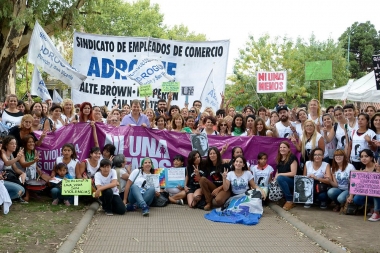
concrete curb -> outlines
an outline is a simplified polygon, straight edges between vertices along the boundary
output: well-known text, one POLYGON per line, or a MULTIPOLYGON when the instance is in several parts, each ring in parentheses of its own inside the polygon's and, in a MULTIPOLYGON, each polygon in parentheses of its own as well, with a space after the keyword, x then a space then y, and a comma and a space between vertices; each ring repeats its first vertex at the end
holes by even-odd
POLYGON ((74 249, 75 248, 77 243, 82 235, 85 231, 93 216, 98 209, 99 207, 99 203, 97 202, 93 202, 82 218, 81 220, 62 245, 58 250, 57 253, 71 253, 74 249))
POLYGON ((284 210, 284 209, 277 205, 270 202, 269 207, 273 210, 277 213, 277 214, 285 219, 312 240, 317 243, 324 249, 331 253, 338 253, 347 252, 341 248, 341 247, 330 241, 328 239, 317 232, 312 228, 293 216, 289 212, 284 210))

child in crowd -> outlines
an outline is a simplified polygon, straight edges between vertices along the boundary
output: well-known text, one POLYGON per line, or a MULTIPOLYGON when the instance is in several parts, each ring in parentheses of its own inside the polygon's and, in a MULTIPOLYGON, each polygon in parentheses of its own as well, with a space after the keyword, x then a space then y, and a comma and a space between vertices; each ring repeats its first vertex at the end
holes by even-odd
POLYGON ((117 174, 115 169, 111 169, 112 162, 108 159, 102 159, 100 163, 100 171, 96 172, 94 177, 95 179, 96 192, 94 197, 99 198, 102 202, 102 207, 106 214, 107 215, 111 216, 115 213, 123 215, 126 211, 122 200, 119 195, 117 174))
POLYGON ((63 163, 60 163, 55 166, 55 177, 51 179, 55 181, 55 183, 52 182, 52 187, 51 192, 53 200, 52 205, 57 205, 61 200, 66 206, 70 206, 70 201, 72 198, 72 196, 64 195, 60 194, 62 193, 62 180, 73 179, 75 179, 68 172, 68 170, 67 165, 63 163))
POLYGON ((118 186, 119 192, 119 194, 122 200, 124 198, 124 194, 125 186, 129 177, 129 176, 131 173, 131 165, 128 165, 126 168, 126 162, 125 157, 123 154, 119 154, 114 157, 112 161, 114 167, 112 168, 116 171, 119 184, 118 186))
MULTIPOLYGON (((165 191, 169 193, 169 201, 174 204, 182 205, 184 204, 183 200, 186 196, 186 192, 185 191, 184 186, 177 185, 179 186, 172 188, 166 188, 165 191)), ((184 167, 184 160, 185 158, 181 155, 176 155, 173 160, 173 167, 176 168, 184 167)))
MULTIPOLYGON (((56 160, 56 165, 60 163, 65 163, 68 169, 68 173, 74 178, 75 178, 75 170, 78 163, 77 156, 74 145, 70 143, 67 143, 63 145, 61 150, 62 152, 62 156, 57 157, 56 160)), ((51 177, 54 177, 55 176, 55 172, 53 171, 51 175, 51 177)))
POLYGON ((268 155, 264 152, 260 152, 257 157, 258 161, 258 165, 252 165, 250 169, 254 177, 254 180, 256 184, 257 185, 263 189, 268 193, 268 186, 270 181, 272 181, 272 175, 274 171, 273 167, 271 165, 267 164, 268 159, 268 155))

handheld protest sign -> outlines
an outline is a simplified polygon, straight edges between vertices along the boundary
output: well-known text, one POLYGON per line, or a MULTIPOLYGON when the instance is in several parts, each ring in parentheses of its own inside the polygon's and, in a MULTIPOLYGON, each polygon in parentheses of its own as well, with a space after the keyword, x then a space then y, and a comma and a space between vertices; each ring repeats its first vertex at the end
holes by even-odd
POLYGON ((379 197, 380 197, 380 173, 374 172, 352 171, 351 170, 350 177, 350 183, 349 192, 350 194, 366 196, 366 200, 364 216, 364 220, 366 220, 367 206, 367 202, 368 196, 379 197))
POLYGON ((180 83, 178 82, 164 82, 162 83, 161 92, 180 92, 180 83))
POLYGON ((74 197, 74 205, 78 205, 78 196, 81 195, 92 195, 91 179, 73 179, 71 180, 62 180, 62 195, 73 195, 74 197))
POLYGON ((293 202, 296 203, 300 203, 313 204, 313 197, 314 183, 312 178, 305 176, 301 176, 298 175, 294 176, 294 189, 293 202))
POLYGON ((152 96, 153 92, 152 85, 150 84, 146 84, 148 85, 143 85, 139 86, 139 96, 142 97, 152 96))

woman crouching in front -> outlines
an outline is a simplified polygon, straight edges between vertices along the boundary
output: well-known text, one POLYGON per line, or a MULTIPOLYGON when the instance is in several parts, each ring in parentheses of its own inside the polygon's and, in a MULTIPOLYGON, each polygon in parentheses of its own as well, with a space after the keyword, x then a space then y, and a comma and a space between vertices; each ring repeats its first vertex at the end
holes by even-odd
POLYGON ((155 192, 155 188, 153 187, 145 188, 147 187, 146 183, 147 175, 154 173, 154 169, 150 158, 147 157, 142 160, 141 165, 141 169, 136 169, 132 171, 126 184, 124 193, 124 197, 123 201, 126 206, 126 211, 134 211, 137 207, 142 209, 142 216, 149 216, 149 206, 152 202, 154 197, 157 196, 157 198, 160 194, 159 192, 155 192))
POLYGON ((125 213, 125 207, 119 195, 117 174, 115 169, 111 169, 112 162, 107 159, 102 159, 100 162, 100 171, 96 172, 94 177, 95 181, 96 191, 94 196, 102 201, 102 207, 107 215, 113 215, 113 213, 121 214, 121 215, 125 213))
POLYGON ((255 189, 261 192, 262 199, 266 199, 266 195, 264 191, 260 187, 256 185, 254 181, 254 177, 248 168, 246 160, 243 156, 239 156, 235 158, 234 163, 232 167, 232 171, 228 172, 226 168, 224 169, 223 178, 223 191, 227 192, 231 186, 232 194, 235 195, 242 194, 246 192, 246 190, 250 189, 255 189))

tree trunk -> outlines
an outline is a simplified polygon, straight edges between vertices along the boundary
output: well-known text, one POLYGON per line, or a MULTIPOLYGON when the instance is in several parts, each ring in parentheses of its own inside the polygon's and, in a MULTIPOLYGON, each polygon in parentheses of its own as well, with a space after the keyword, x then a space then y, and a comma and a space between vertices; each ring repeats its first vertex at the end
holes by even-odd
MULTIPOLYGON (((28 49, 32 33, 32 31, 29 27, 25 25, 25 21, 14 22, 22 25, 15 25, 7 27, 11 21, 16 20, 22 16, 27 8, 32 8, 26 5, 26 0, 21 0, 17 1, 13 1, 13 10, 12 17, 8 20, 0 19, 0 29, 2 29, 0 36, 0 89, 0 101, 4 101, 7 94, 10 94, 9 77, 10 70, 15 66, 17 61, 28 52, 28 49)), ((76 0, 71 7, 67 8, 64 14, 56 19, 52 22, 47 21, 49 24, 44 27, 44 29, 50 37, 54 32, 54 28, 59 28, 59 30, 63 30, 72 24, 73 11, 82 7, 88 0, 76 0)))

